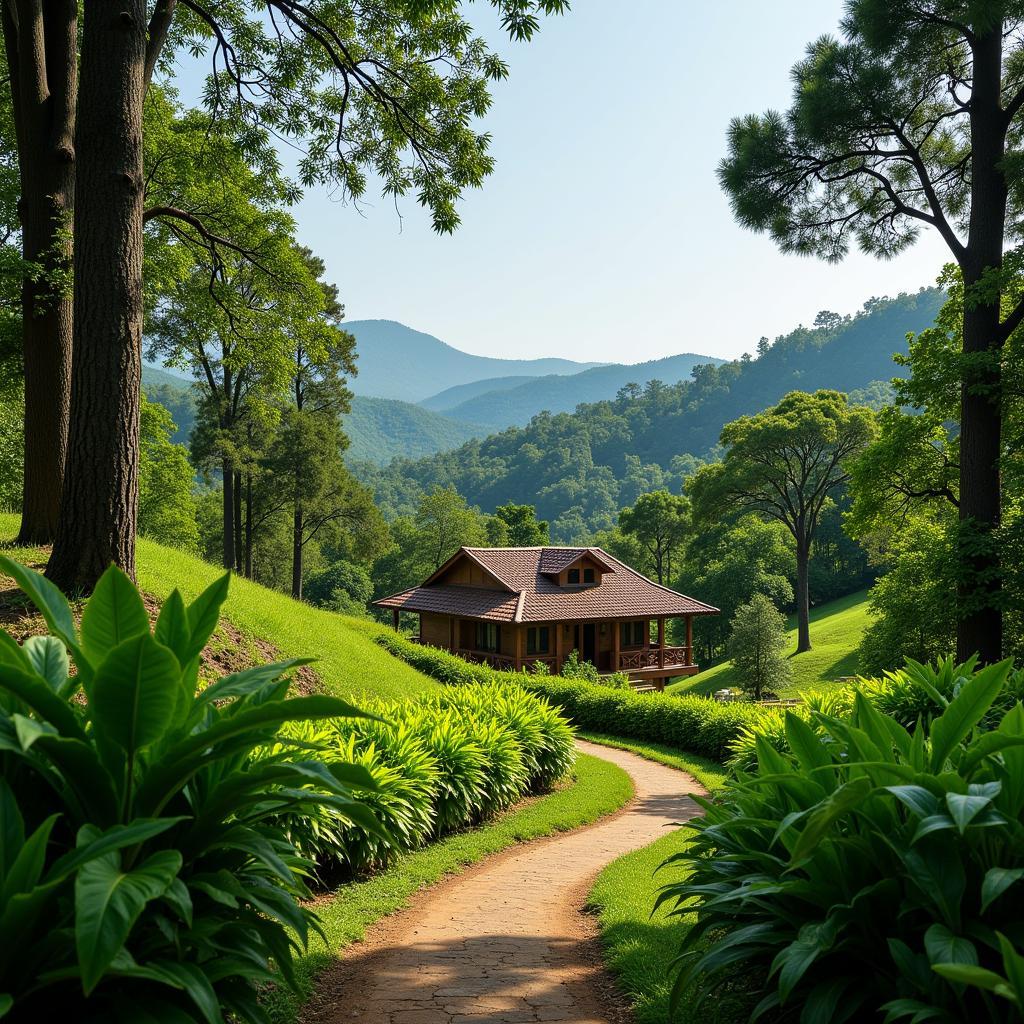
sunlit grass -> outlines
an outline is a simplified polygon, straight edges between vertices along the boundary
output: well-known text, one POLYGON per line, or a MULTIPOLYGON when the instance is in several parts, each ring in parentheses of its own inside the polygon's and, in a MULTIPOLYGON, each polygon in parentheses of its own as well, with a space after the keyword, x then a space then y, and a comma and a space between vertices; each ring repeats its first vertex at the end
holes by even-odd
MULTIPOLYGON (((781 697, 796 696, 802 691, 836 688, 842 685, 839 678, 855 675, 860 671, 857 650, 862 636, 870 621, 866 591, 860 591, 813 609, 810 616, 812 650, 789 658, 794 671, 792 684, 778 690, 781 697)), ((740 686, 739 676, 730 662, 726 661, 694 676, 666 687, 666 692, 707 694, 719 689, 740 686)), ((788 651, 796 650, 796 623, 791 619, 787 639, 788 651)))
MULTIPOLYGON (((314 669, 328 690, 347 697, 374 696, 397 699, 436 688, 439 684, 383 650, 372 638, 382 627, 370 621, 343 616, 294 601, 286 595, 236 576, 232 581, 224 614, 239 631, 266 640, 284 657, 310 657, 318 659, 314 669)), ((137 553, 138 582, 142 589, 162 600, 177 586, 188 601, 224 571, 188 553, 139 537, 137 553)), ((6 555, 36 565, 46 560, 45 550, 9 546, 18 529, 18 516, 4 514, 0 516, 0 542, 6 555)))

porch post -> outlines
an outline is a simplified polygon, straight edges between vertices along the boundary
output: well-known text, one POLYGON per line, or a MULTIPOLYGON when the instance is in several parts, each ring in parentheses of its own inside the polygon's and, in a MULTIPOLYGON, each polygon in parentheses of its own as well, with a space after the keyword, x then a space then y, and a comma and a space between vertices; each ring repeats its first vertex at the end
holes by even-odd
POLYGON ((612 672, 619 671, 620 665, 620 623, 614 621, 609 624, 613 631, 612 672))
POLYGON ((664 668, 665 652, 665 617, 658 617, 658 662, 659 668, 664 668))
POLYGON ((564 624, 561 622, 556 622, 553 626, 555 637, 555 675, 560 675, 562 666, 563 656, 563 636, 564 624))
POLYGON ((519 672, 522 668, 523 642, 523 628, 520 624, 515 627, 515 670, 519 672))
POLYGON ((693 648, 693 629, 692 616, 685 616, 686 640, 688 665, 694 665, 693 648))
POLYGON ((393 627, 396 632, 400 631, 399 630, 400 614, 400 610, 397 608, 392 608, 392 615, 393 627))

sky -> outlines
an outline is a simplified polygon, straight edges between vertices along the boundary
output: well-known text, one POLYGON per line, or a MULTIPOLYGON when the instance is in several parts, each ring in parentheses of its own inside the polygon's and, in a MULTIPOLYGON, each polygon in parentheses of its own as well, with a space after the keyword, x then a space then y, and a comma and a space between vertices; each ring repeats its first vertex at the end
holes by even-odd
POLYGON ((825 309, 852 314, 869 298, 931 286, 948 256, 939 238, 926 232, 911 250, 887 263, 855 252, 839 265, 779 253, 769 239, 736 225, 715 176, 730 117, 789 106, 790 68, 813 38, 837 30, 843 0, 731 0, 727 3, 662 0, 575 0, 570 14, 547 20, 531 44, 514 44, 500 37, 486 4, 478 0, 468 11, 510 64, 510 77, 494 87, 495 103, 482 125, 492 134, 496 171, 459 206, 463 224, 453 236, 437 236, 412 195, 399 204, 369 195, 358 211, 318 189, 309 191, 295 210, 299 238, 326 261, 329 278, 338 284, 348 319, 395 319, 468 352, 511 358, 561 356, 581 360, 632 363, 688 351, 728 358, 754 351, 759 337, 782 335, 825 309))

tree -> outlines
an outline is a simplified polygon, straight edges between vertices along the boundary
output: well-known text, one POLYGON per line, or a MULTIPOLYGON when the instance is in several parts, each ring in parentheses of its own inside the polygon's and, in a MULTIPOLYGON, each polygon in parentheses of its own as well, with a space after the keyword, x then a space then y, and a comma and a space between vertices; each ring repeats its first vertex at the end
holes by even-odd
POLYGON ((469 507, 464 498, 452 488, 439 488, 423 498, 417 511, 415 523, 425 561, 431 573, 438 568, 462 546, 480 545, 486 541, 486 527, 482 516, 478 510, 469 507))
MULTIPOLYGON (((73 216, 65 201, 56 214, 43 202, 47 222, 73 222, 72 377, 61 513, 48 574, 67 589, 90 588, 109 560, 133 572, 137 505, 139 401, 143 307, 143 229, 147 214, 187 224, 213 245, 216 237, 195 213, 178 209, 146 210, 142 114, 147 90, 157 69, 169 74, 175 48, 210 55, 213 71, 204 97, 215 119, 229 114, 250 127, 247 146, 268 148, 275 135, 305 149, 298 170, 303 183, 336 182, 343 196, 359 198, 372 171, 388 196, 415 192, 441 232, 457 226, 456 201, 465 188, 479 186, 492 168, 488 136, 472 122, 489 107, 488 82, 506 76, 507 67, 470 28, 458 3, 433 0, 410 5, 402 0, 307 5, 289 0, 224 5, 194 0, 127 0, 116 5, 104 0, 84 5, 80 33, 77 3, 57 0, 48 4, 14 3, 4 6, 3 23, 12 94, 25 100, 28 113, 49 117, 36 137, 45 140, 47 167, 39 170, 41 200, 57 195, 48 168, 56 166, 75 194, 73 216)), ((490 0, 513 38, 530 39, 542 15, 561 12, 567 0, 490 0)), ((35 144, 18 128, 18 154, 23 167, 32 158, 35 144)))
POLYGON ((751 511, 783 523, 794 539, 797 574, 796 596, 798 625, 797 653, 809 650, 809 564, 811 546, 823 510, 834 492, 848 481, 847 463, 867 446, 875 431, 873 413, 864 407, 850 407, 845 396, 832 390, 813 393, 792 392, 776 405, 755 416, 744 416, 725 426, 720 437, 726 452, 721 462, 701 468, 691 482, 690 493, 701 520, 709 521, 728 509, 751 511))
POLYGON ((1024 18, 1018 4, 1002 1, 930 0, 881 3, 876 0, 848 0, 842 40, 824 37, 809 46, 806 58, 794 67, 794 102, 789 111, 735 119, 730 126, 729 154, 719 171, 739 222, 757 231, 768 231, 784 251, 807 253, 838 261, 852 242, 884 259, 911 245, 923 225, 938 232, 959 267, 968 296, 962 312, 962 355, 958 368, 961 435, 959 558, 961 587, 957 643, 960 660, 977 651, 985 662, 1001 658, 1002 634, 998 532, 1001 512, 1000 465, 1003 345, 1024 318, 1024 300, 1003 311, 1006 240, 1019 237, 1022 200, 1018 154, 1024 93, 1024 18))
POLYGON ((199 546, 196 503, 193 493, 194 472, 184 447, 171 441, 175 426, 170 413, 157 403, 149 402, 143 394, 140 409, 139 531, 165 544, 196 552, 199 546))
POLYGON ((679 552, 691 529, 690 504, 684 496, 671 494, 666 490, 658 490, 640 496, 632 507, 622 509, 619 515, 619 527, 625 535, 635 537, 650 557, 658 584, 663 584, 672 576, 672 558, 679 552))
POLYGON ((495 510, 495 517, 503 522, 507 529, 507 543, 511 546, 543 546, 550 542, 548 521, 537 520, 535 505, 519 505, 511 503, 498 506, 495 510))
POLYGON ((730 657, 741 678, 741 687, 758 702, 767 691, 776 691, 789 683, 792 677, 792 666, 781 653, 786 643, 786 619, 764 594, 755 594, 747 603, 739 607, 733 620, 728 648, 730 657))

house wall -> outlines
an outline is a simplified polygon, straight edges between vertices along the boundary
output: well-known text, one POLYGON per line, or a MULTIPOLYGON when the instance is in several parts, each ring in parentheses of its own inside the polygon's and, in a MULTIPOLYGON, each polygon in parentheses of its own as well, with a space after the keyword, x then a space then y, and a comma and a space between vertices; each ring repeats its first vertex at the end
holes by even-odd
POLYGON ((593 584, 586 584, 586 587, 600 585, 602 577, 602 570, 598 564, 588 557, 584 557, 572 566, 564 570, 558 575, 558 582, 560 586, 572 585, 570 586, 582 585, 583 570, 587 568, 592 568, 595 573, 595 579, 593 584), (580 569, 580 584, 568 584, 568 574, 570 568, 576 569, 580 569))
POLYGON ((421 613, 421 639, 423 643, 446 649, 450 647, 450 616, 431 613, 421 613))
POLYGON ((478 565, 467 557, 463 557, 454 565, 436 582, 439 583, 479 587, 490 589, 500 589, 500 585, 478 565))

